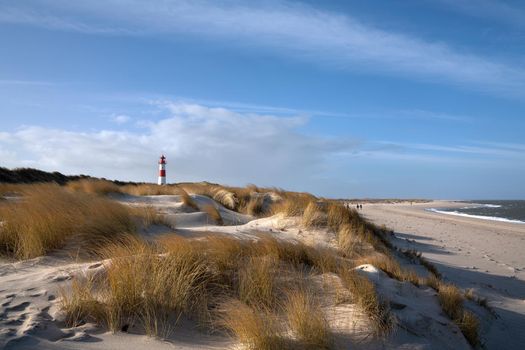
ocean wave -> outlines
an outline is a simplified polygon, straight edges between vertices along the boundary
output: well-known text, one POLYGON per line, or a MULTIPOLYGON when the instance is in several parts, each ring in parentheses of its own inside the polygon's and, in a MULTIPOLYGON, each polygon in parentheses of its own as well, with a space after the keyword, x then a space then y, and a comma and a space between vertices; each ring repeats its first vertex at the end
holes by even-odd
POLYGON ((503 205, 489 204, 482 204, 474 203, 471 205, 460 208, 463 209, 467 209, 484 208, 501 208, 502 206, 503 205))
POLYGON ((427 211, 429 211, 443 214, 459 216, 473 218, 495 221, 514 223, 525 224, 525 221, 516 220, 499 217, 489 216, 475 215, 467 214, 456 211, 449 211, 441 210, 434 208, 428 208, 427 211))

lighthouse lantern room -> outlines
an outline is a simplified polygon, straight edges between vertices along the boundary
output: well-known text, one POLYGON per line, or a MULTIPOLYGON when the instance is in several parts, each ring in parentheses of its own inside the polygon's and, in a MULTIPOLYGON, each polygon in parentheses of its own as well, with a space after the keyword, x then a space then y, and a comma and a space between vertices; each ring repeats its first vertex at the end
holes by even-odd
POLYGON ((166 157, 163 155, 161 155, 159 162, 159 168, 158 185, 165 185, 166 183, 166 171, 165 167, 166 163, 166 157))

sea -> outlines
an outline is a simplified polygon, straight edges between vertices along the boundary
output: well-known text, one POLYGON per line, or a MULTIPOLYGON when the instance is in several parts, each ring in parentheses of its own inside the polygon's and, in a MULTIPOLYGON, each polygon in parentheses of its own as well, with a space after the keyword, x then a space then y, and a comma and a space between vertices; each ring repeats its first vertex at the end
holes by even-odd
POLYGON ((460 203, 465 203, 465 207, 453 208, 428 208, 427 210, 439 213, 460 216, 489 220, 518 223, 525 224, 525 200, 478 200, 474 201, 463 201, 460 203))

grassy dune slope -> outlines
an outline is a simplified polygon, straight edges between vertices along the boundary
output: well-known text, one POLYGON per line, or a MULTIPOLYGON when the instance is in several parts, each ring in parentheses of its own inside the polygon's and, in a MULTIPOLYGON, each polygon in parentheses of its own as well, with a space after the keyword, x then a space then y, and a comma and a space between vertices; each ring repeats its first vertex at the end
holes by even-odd
POLYGON ((82 180, 68 182, 66 186, 51 184, 27 185, 9 185, 3 192, 18 193, 19 198, 0 202, 0 253, 19 259, 35 257, 60 248, 76 237, 81 237, 82 246, 89 245, 98 257, 107 262, 103 274, 79 276, 62 294, 61 303, 69 328, 91 321, 113 331, 118 331, 132 326, 151 336, 167 337, 182 317, 196 322, 205 330, 229 333, 248 349, 276 349, 289 348, 329 349, 335 346, 335 335, 328 324, 326 312, 331 291, 315 286, 314 280, 335 276, 351 299, 346 301, 356 306, 367 319, 371 335, 385 337, 397 327, 387 299, 377 293, 374 283, 354 268, 360 264, 372 264, 394 279, 416 285, 435 288, 444 311, 459 327, 471 344, 478 344, 478 322, 473 314, 464 308, 464 298, 458 289, 442 282, 436 269, 415 252, 400 252, 389 243, 389 230, 371 225, 355 211, 336 201, 320 199, 306 193, 288 192, 280 189, 251 186, 239 188, 200 183, 159 186, 148 184, 118 185, 107 180, 82 180), (112 193, 139 195, 180 194, 183 205, 205 212, 217 225, 222 223, 220 212, 213 206, 198 208, 190 194, 206 195, 229 209, 259 217, 275 215, 297 218, 303 230, 327 230, 335 234, 337 246, 331 249, 284 240, 263 233, 254 240, 242 240, 225 235, 213 234, 196 238, 185 238, 175 235, 163 236, 152 242, 134 234, 138 217, 144 224, 161 223, 162 219, 151 206, 142 210, 121 205, 107 197, 112 193), (428 269, 428 277, 421 277, 411 270, 401 266, 398 261, 404 255, 428 269))

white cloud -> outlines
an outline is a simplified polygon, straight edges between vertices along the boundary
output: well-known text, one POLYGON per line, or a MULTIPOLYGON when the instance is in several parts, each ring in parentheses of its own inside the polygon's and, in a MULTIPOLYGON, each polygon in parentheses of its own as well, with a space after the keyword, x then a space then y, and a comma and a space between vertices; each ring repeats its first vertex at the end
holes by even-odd
MULTIPOLYGON (((492 160, 487 157, 496 157, 500 159, 504 158, 518 160, 525 160, 525 155, 523 151, 525 150, 525 145, 496 143, 481 143, 482 146, 470 145, 442 145, 418 143, 394 142, 385 141, 383 142, 377 142, 377 144, 386 146, 392 150, 402 153, 406 152, 411 153, 429 154, 429 152, 434 154, 445 155, 469 155, 470 158, 481 158, 487 160, 492 160)), ((465 159, 460 157, 456 159, 464 163, 465 159)))
POLYGON ((111 116, 111 120, 117 124, 124 124, 130 121, 131 119, 129 116, 121 114, 116 114, 111 116))
POLYGON ((172 112, 171 116, 156 122, 149 122, 140 132, 118 131, 77 132, 32 126, 23 127, 15 132, 2 132, 0 139, 0 152, 3 166, 13 167, 28 166, 74 174, 82 173, 125 180, 155 181, 157 170, 157 157, 164 152, 168 158, 168 177, 169 181, 204 180, 243 185, 251 182, 263 185, 278 185, 291 188, 308 187, 324 169, 329 156, 354 149, 357 144, 353 141, 304 135, 297 130, 308 121, 303 117, 280 117, 249 113, 240 113, 224 108, 210 108, 202 105, 168 102, 163 102, 162 107, 172 112))
POLYGON ((443 43, 426 41, 416 37, 362 23, 353 17, 319 10, 309 6, 283 1, 248 4, 236 1, 161 1, 117 0, 78 2, 57 0, 52 2, 31 1, 17 4, 0 5, 0 21, 32 24, 67 30, 73 30, 97 34, 104 33, 134 35, 160 34, 165 35, 195 35, 226 41, 249 49, 254 48, 269 49, 290 56, 347 70, 361 70, 405 76, 412 78, 457 84, 479 90, 496 92, 522 97, 525 89, 525 71, 521 68, 457 50, 443 43))
MULTIPOLYGON (((0 151, 1 167, 32 167, 50 171, 60 171, 67 174, 85 174, 113 179, 155 182, 157 174, 157 159, 162 152, 168 156, 168 178, 170 182, 206 180, 225 184, 242 185, 253 183, 264 186, 276 186, 290 189, 310 191, 321 195, 343 197, 347 195, 378 193, 393 190, 386 185, 377 184, 370 188, 370 178, 376 178, 387 171, 402 169, 421 171, 431 166, 439 170, 452 166, 467 169, 477 174, 479 169, 490 170, 512 165, 512 175, 524 171, 514 164, 524 164, 524 144, 474 143, 468 145, 440 145, 366 140, 360 143, 347 137, 328 138, 300 132, 308 126, 309 118, 302 116, 278 116, 182 102, 162 101, 155 104, 168 114, 164 119, 145 122, 133 131, 113 131, 105 130, 82 132, 25 125, 14 132, 0 131, 0 151)), ((400 192, 412 185, 403 177, 389 173, 384 183, 390 183, 394 177, 400 192)))

